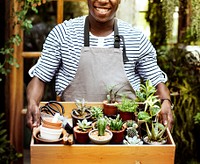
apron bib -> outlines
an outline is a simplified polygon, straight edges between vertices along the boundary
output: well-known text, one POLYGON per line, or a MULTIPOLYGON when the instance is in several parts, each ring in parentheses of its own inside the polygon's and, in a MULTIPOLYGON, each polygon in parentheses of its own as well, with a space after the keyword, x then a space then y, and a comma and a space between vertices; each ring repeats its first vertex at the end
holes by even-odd
MULTIPOLYGON (((66 88, 63 93, 61 97, 62 101, 75 101, 75 99, 80 99, 84 98, 87 102, 101 102, 106 99, 107 92, 107 88, 110 86, 116 85, 115 89, 121 88, 118 93, 120 95, 125 95, 129 98, 134 99, 135 97, 134 91, 129 82, 124 69, 123 60, 127 59, 125 55, 119 47, 119 43, 120 39, 118 36, 118 30, 115 22, 114 32, 115 32, 114 38, 115 42, 114 44, 115 48, 107 48, 89 47, 89 25, 88 18, 86 18, 85 27, 84 47, 81 49, 81 53, 80 57, 79 64, 75 77, 71 82, 66 88)), ((120 102, 120 96, 118 100, 120 102)))

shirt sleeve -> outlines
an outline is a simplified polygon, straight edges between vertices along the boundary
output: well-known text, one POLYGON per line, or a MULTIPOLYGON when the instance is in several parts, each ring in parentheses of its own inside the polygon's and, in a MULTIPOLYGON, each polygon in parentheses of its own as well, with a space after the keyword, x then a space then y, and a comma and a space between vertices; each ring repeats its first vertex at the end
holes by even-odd
POLYGON ((60 56, 60 42, 57 36, 57 28, 54 28, 49 34, 44 43, 41 57, 39 59, 35 65, 29 70, 29 74, 31 77, 35 76, 45 82, 50 82, 53 78, 56 72, 59 67, 61 59, 60 56))
POLYGON ((151 43, 147 38, 147 37, 142 34, 140 42, 141 41, 139 50, 141 55, 137 62, 137 70, 142 79, 145 81, 149 79, 152 83, 155 86, 160 83, 163 82, 164 84, 167 80, 168 79, 166 73, 163 72, 160 68, 157 62, 157 56, 156 51, 151 43))

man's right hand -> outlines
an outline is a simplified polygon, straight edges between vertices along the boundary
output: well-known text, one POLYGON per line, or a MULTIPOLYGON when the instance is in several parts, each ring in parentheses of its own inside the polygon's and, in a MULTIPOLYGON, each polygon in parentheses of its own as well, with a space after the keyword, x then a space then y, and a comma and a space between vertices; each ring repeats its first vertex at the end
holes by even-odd
POLYGON ((27 127, 33 130, 34 127, 38 127, 40 124, 40 114, 39 105, 44 93, 45 85, 45 83, 36 77, 33 77, 33 78, 30 82, 27 87, 27 96, 28 108, 26 116, 26 123, 27 127))
POLYGON ((40 124, 40 114, 39 107, 36 105, 29 105, 26 116, 26 124, 29 129, 33 130, 34 127, 38 127, 40 124))

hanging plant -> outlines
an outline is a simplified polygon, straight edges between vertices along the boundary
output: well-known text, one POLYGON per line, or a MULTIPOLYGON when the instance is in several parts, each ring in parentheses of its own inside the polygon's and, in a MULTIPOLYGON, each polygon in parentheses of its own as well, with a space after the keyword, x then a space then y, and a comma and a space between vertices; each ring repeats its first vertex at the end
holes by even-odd
MULTIPOLYGON (((21 4, 21 9, 13 12, 12 18, 16 18, 13 25, 13 29, 16 25, 20 25, 20 27, 24 30, 28 31, 29 30, 32 28, 32 21, 28 19, 27 18, 26 16, 29 10, 33 10, 36 13, 38 13, 37 6, 40 6, 43 2, 43 4, 46 3, 46 0, 17 0, 18 3, 21 4)), ((13 46, 15 45, 19 46, 22 40, 19 34, 13 34, 8 40, 5 44, 0 50, 0 55, 3 55, 4 57, 4 61, 0 63, 0 74, 5 76, 10 72, 10 68, 11 66, 15 66, 17 69, 19 66, 18 62, 17 64, 17 58, 16 60, 13 56, 14 49, 13 46)), ((2 81, 1 77, 0 80, 1 81, 2 81)))

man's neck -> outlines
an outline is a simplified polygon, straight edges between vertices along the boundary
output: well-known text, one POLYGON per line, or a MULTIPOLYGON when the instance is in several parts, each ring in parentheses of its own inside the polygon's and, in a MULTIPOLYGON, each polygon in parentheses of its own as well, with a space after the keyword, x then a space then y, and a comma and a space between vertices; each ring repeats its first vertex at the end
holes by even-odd
POLYGON ((97 22, 96 20, 92 20, 88 21, 90 22, 90 31, 93 35, 98 36, 103 36, 101 37, 107 36, 113 32, 114 26, 114 19, 107 22, 103 23, 101 22, 97 22))

